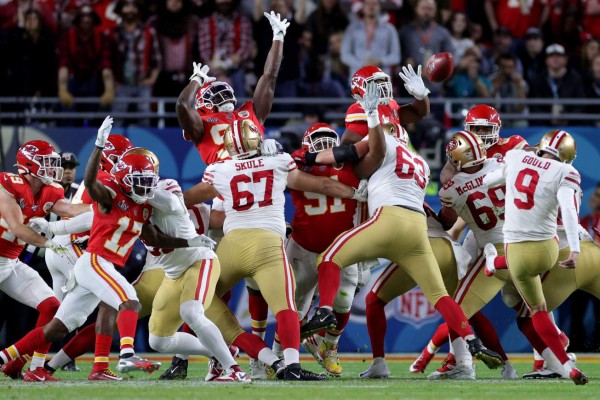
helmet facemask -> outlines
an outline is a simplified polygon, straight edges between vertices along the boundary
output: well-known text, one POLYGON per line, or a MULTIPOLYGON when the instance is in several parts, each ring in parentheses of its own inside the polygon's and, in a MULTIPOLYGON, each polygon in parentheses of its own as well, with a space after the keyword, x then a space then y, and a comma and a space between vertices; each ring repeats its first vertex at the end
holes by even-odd
POLYGON ((33 161, 39 165, 38 173, 36 175, 44 184, 48 185, 55 181, 60 182, 63 176, 64 170, 61 166, 61 159, 59 155, 55 153, 48 155, 38 155, 34 156, 33 161))
POLYGON ((218 82, 213 84, 202 92, 201 98, 196 101, 196 109, 203 107, 206 109, 221 112, 233 112, 234 108, 237 103, 233 90, 230 85, 223 82, 218 82))
POLYGON ((154 172, 148 171, 141 172, 134 172, 126 175, 123 180, 125 184, 131 187, 131 191, 129 195, 133 201, 139 204, 143 204, 148 200, 154 198, 154 192, 157 187, 159 178, 154 172))
POLYGON ((387 105, 391 101, 393 94, 393 90, 390 77, 386 74, 382 72, 377 72, 370 77, 364 80, 364 85, 362 89, 366 91, 366 84, 372 81, 376 83, 380 91, 380 99, 379 103, 383 105, 387 105))

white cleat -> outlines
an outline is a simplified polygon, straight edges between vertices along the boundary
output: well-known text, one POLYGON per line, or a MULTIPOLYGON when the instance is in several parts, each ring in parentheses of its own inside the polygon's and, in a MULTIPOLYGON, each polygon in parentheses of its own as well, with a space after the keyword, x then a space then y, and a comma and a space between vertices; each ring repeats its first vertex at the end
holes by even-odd
POLYGON ((318 335, 314 334, 304 339, 301 344, 304 349, 315 358, 316 361, 322 366, 324 366, 323 361, 319 354, 319 349, 320 345, 324 338, 318 335))
POLYGON ((504 379, 519 379, 519 377, 516 371, 510 362, 506 361, 505 362, 505 363, 501 370, 501 378, 504 379))
POLYGON ((142 371, 147 373, 151 373, 159 369, 162 363, 156 361, 148 360, 134 355, 127 358, 120 358, 116 367, 117 371, 121 373, 126 373, 134 371, 142 371))
POLYGON ((428 376, 428 380, 476 380, 475 368, 473 364, 468 365, 466 364, 457 364, 447 371, 445 372, 440 372, 436 371, 428 376))
POLYGON ((363 372, 359 374, 359 378, 367 378, 374 379, 383 378, 387 378, 390 376, 390 372, 384 359, 382 358, 376 358, 373 362, 369 368, 363 372))
POLYGON ((567 355, 573 364, 576 364, 577 361, 577 357, 575 353, 567 353, 567 355))
POLYGON ((561 378, 561 375, 551 370, 546 368, 542 368, 542 369, 531 372, 523 375, 522 378, 525 379, 557 379, 561 378))
POLYGON ((264 364, 258 360, 256 359, 250 358, 249 364, 250 372, 250 378, 253 380, 267 380, 268 378, 267 372, 264 364))

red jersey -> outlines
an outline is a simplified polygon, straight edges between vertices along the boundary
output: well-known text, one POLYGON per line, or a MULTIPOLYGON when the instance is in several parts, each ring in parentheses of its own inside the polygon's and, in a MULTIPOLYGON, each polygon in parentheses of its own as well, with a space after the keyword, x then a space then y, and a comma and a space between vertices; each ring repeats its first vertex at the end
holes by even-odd
POLYGON ((225 148, 223 139, 225 131, 234 120, 251 119, 264 137, 264 127, 259 121, 254 110, 253 101, 246 101, 241 107, 231 113, 223 112, 219 112, 203 116, 202 117, 204 128, 204 134, 201 141, 196 147, 203 161, 208 165, 220 160, 229 159, 229 154, 225 148))
MULTIPOLYGON (((13 197, 19 206, 24 217, 23 223, 27 224, 31 218, 38 217, 44 218, 58 200, 64 199, 64 189, 57 183, 53 183, 49 185, 43 185, 38 194, 34 197, 28 182, 18 174, 4 172, 0 174, 0 189, 4 190, 13 197)), ((10 231, 7 223, 4 218, 0 215, 0 257, 5 257, 11 259, 18 258, 26 243, 15 237, 10 231)))
POLYGON ((589 214, 581 218, 580 224, 581 224, 592 237, 597 244, 600 245, 600 237, 595 233, 594 228, 599 229, 600 231, 600 213, 593 214, 589 214))
MULTIPOLYGON (((354 227, 354 221, 357 205, 357 200, 334 198, 320 194, 294 190, 290 190, 295 211, 291 224, 293 229, 292 238, 306 250, 316 253, 322 253, 334 240, 339 234, 354 227)), ((336 167, 323 165, 307 166, 298 163, 299 169, 312 175, 329 177, 350 186, 358 187, 359 181, 354 172, 352 165, 346 164, 336 167)), ((292 154, 292 158, 298 153, 306 150, 298 150, 292 154)))
POLYGON ((87 251, 100 256, 118 266, 124 266, 132 250, 134 243, 139 236, 146 221, 150 218, 153 207, 146 203, 142 204, 137 204, 128 196, 123 193, 115 179, 110 175, 99 180, 114 194, 111 210, 108 214, 100 214, 98 204, 95 200, 92 204, 94 215, 87 251))
POLYGON ((502 156, 500 157, 504 157, 509 150, 518 149, 522 149, 529 146, 528 142, 522 137, 518 135, 514 135, 507 138, 500 138, 498 142, 491 146, 486 152, 488 158, 502 156))
MULTIPOLYGON (((345 124, 346 122, 346 129, 351 130, 364 137, 368 135, 368 127, 366 118, 366 114, 360 104, 356 102, 349 107, 346 113, 345 124)), ((388 105, 378 105, 378 111, 381 125, 383 125, 390 122, 400 124, 399 109, 400 107, 393 98, 388 105)))
POLYGON ((540 25, 541 17, 543 9, 547 6, 548 0, 530 0, 526 1, 512 0, 487 0, 495 5, 495 12, 497 21, 499 27, 507 27, 515 38, 522 38, 529 27, 536 27, 540 25))

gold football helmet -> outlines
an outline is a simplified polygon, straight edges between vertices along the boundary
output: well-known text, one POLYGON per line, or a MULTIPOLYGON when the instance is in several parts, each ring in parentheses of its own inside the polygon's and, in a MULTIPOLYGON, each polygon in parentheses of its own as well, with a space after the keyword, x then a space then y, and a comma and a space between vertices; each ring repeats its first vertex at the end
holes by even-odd
POLYGON ((549 153, 561 161, 565 163, 571 164, 576 157, 576 144, 574 138, 567 132, 563 130, 551 130, 545 134, 541 139, 538 146, 538 153, 543 152, 549 153))
POLYGON ((394 137, 406 145, 408 145, 408 134, 406 130, 399 124, 391 122, 383 124, 382 128, 385 134, 388 134, 394 137))
POLYGON ((244 159, 249 158, 259 153, 259 148, 262 141, 262 137, 261 133, 255 124, 249 119, 245 119, 241 120, 235 120, 227 128, 224 135, 224 144, 231 158, 236 159, 244 159))
POLYGON ((140 154, 145 156, 149 158, 152 163, 154 167, 156 175, 157 174, 159 174, 159 168, 160 164, 158 159, 156 155, 151 151, 147 149, 140 147, 134 147, 124 152, 123 156, 130 154, 140 154))
POLYGON ((472 167, 483 163, 487 157, 485 148, 482 139, 476 134, 466 131, 459 131, 453 135, 446 147, 446 154, 448 159, 455 167, 459 171, 464 168, 472 167))

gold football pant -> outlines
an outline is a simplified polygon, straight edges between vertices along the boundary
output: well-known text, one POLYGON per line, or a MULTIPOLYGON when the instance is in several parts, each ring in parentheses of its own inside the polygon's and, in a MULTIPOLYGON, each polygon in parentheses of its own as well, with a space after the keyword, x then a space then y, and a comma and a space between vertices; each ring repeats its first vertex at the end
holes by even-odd
POLYGON ((160 287, 164 277, 164 271, 162 268, 152 269, 153 270, 143 271, 142 274, 132 283, 142 307, 142 309, 139 314, 139 320, 149 315, 150 315, 153 306, 153 302, 159 288, 160 287))
POLYGON ((206 259, 197 261, 176 279, 172 279, 165 276, 156 294, 149 323, 150 334, 162 337, 166 337, 174 335, 183 322, 180 311, 181 304, 193 300, 200 301, 206 310, 210 307, 221 268, 218 259, 206 259))
POLYGON ((395 206, 386 206, 376 210, 372 217, 360 225, 339 235, 336 239, 321 256, 323 262, 333 262, 342 268, 359 262, 377 258, 385 258, 396 264, 419 286, 430 303, 434 306, 440 298, 448 295, 443 280, 427 235, 426 217, 418 212, 395 206))
MULTIPOLYGON (((389 263, 372 287, 372 292, 376 294, 378 298, 387 303, 407 292, 417 285, 405 269, 399 267, 394 263, 389 263)), ((444 284, 448 293, 452 293, 455 291, 458 281, 457 267, 452 245, 449 240, 442 238, 428 238, 441 273, 444 284)))
POLYGON ((505 244, 505 253, 508 266, 515 286, 530 309, 537 307, 545 303, 545 300, 540 275, 550 270, 557 262, 559 250, 557 241, 554 238, 542 241, 531 241, 505 244))

